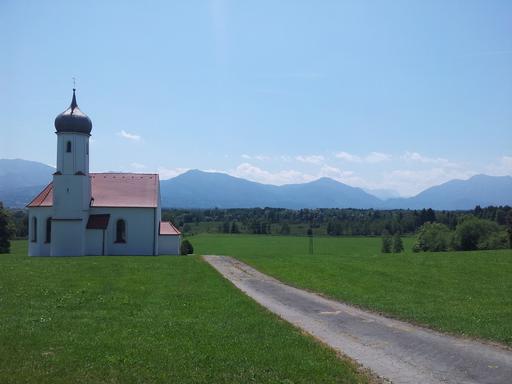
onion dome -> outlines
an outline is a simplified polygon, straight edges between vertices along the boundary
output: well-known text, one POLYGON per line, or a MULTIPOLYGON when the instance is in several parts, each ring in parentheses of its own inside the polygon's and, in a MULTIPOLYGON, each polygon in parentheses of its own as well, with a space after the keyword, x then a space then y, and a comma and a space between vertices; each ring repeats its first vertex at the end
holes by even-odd
POLYGON ((88 134, 90 135, 92 128, 92 122, 89 117, 82 112, 78 107, 76 100, 75 90, 73 87, 73 95, 71 104, 69 108, 57 116, 54 123, 57 133, 62 132, 70 132, 88 134))

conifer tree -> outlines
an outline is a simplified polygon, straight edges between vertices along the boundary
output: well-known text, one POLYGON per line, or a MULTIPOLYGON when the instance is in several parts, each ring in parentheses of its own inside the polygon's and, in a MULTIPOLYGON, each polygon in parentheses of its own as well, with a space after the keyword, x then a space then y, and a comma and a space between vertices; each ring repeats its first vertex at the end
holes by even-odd
POLYGON ((7 211, 3 208, 3 204, 0 201, 0 253, 10 253, 10 240, 12 233, 11 227, 9 223, 9 217, 7 211))
POLYGON ((386 230, 384 230, 382 234, 382 243, 381 252, 384 253, 389 253, 391 252, 392 244, 392 239, 390 233, 386 230))
POLYGON ((402 240, 399 232, 397 231, 393 237, 393 253, 399 253, 403 252, 404 249, 402 240))

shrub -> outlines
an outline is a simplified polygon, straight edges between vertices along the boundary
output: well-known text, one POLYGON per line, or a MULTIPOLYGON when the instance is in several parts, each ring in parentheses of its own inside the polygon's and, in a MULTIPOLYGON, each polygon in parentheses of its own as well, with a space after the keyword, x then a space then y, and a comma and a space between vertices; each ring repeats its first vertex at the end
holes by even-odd
POLYGON ((413 252, 426 251, 439 252, 448 250, 451 241, 452 235, 448 227, 444 224, 427 222, 420 227, 416 243, 413 247, 413 252))
POLYGON ((397 231, 393 237, 393 244, 392 249, 393 247, 393 253, 401 253, 404 249, 402 240, 399 232, 398 233, 397 231))
POLYGON ((390 233, 386 230, 384 230, 382 234, 382 243, 381 252, 384 253, 389 253, 391 252, 392 244, 392 239, 390 233))
POLYGON ((461 223, 457 225, 454 236, 453 241, 454 248, 458 250, 478 250, 504 248, 507 248, 507 235, 505 231, 500 229, 497 223, 487 220, 474 217, 467 217, 461 223))
POLYGON ((184 255, 192 254, 194 251, 193 247, 189 240, 186 240, 186 239, 182 241, 180 249, 181 254, 184 255))

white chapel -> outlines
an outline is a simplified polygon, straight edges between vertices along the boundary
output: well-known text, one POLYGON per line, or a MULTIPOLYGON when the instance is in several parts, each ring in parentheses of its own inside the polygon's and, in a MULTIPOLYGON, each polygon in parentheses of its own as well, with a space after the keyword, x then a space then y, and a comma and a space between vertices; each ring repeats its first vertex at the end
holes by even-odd
POLYGON ((57 163, 52 182, 47 186, 28 204, 29 218, 29 256, 131 255, 178 255, 180 250, 181 232, 169 222, 161 222, 160 186, 158 174, 118 173, 89 173, 89 140, 92 128, 92 121, 78 107, 74 88, 71 106, 55 118, 55 125, 57 140, 57 163))

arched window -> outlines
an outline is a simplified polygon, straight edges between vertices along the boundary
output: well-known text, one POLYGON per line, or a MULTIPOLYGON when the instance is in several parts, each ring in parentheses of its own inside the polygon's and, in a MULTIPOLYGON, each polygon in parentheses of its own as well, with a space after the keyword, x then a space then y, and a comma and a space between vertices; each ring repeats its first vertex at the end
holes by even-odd
POLYGON ((116 243, 126 243, 126 224, 124 220, 123 219, 119 219, 116 223, 116 243))
POLYGON ((34 217, 32 219, 32 232, 31 241, 33 242, 37 242, 37 219, 38 218, 34 217))
POLYGON ((70 153, 71 151, 72 146, 71 141, 67 141, 66 146, 66 152, 70 153))
POLYGON ((46 236, 45 241, 46 243, 50 243, 51 241, 51 225, 52 219, 53 218, 49 217, 46 222, 46 236))

